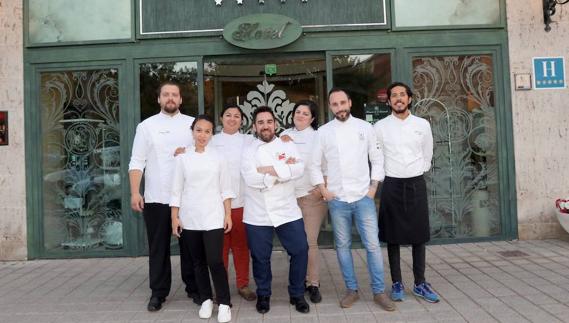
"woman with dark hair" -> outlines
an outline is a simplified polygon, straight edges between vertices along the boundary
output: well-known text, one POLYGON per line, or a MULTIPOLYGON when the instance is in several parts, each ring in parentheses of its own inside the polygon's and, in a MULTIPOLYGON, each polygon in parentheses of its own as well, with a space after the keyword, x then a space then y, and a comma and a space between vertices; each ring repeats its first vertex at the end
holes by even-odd
POLYGON ((313 144, 317 135, 316 129, 318 128, 318 107, 316 103, 310 100, 301 100, 296 103, 293 109, 293 121, 294 127, 286 130, 281 135, 281 139, 286 141, 288 137, 295 143, 305 163, 305 168, 304 175, 295 182, 295 191, 298 204, 302 212, 309 247, 306 283, 306 289, 309 294, 310 300, 314 303, 319 303, 322 299, 319 289, 320 283, 319 277, 320 257, 317 240, 322 222, 328 213, 327 204, 323 199, 319 189, 310 183, 310 174, 309 169, 311 152, 313 151, 313 144))
POLYGON ((242 125, 243 113, 241 109, 235 105, 226 105, 219 116, 223 127, 221 132, 215 135, 212 140, 212 144, 228 161, 233 190, 236 195, 231 201, 231 217, 233 225, 233 229, 224 235, 223 259, 226 270, 228 270, 229 262, 229 251, 231 250, 233 258, 233 262, 236 274, 236 285, 239 295, 248 301, 252 301, 256 299, 256 294, 249 287, 249 271, 250 255, 245 228, 243 221, 244 191, 245 185, 240 173, 241 163, 241 157, 243 149, 255 139, 252 136, 243 134, 239 131, 242 125))
POLYGON ((231 199, 235 197, 232 188, 228 165, 222 154, 208 144, 213 135, 213 120, 204 114, 196 117, 191 127, 195 145, 188 148, 185 153, 177 156, 173 180, 172 194, 170 204, 171 210, 172 234, 182 238, 192 257, 201 305, 199 312, 199 318, 210 318, 213 310, 212 290, 210 283, 210 272, 215 289, 219 306, 218 322, 227 322, 231 321, 230 300, 230 293, 227 279, 227 275, 222 258, 223 244, 223 235, 232 230, 231 211, 231 199))

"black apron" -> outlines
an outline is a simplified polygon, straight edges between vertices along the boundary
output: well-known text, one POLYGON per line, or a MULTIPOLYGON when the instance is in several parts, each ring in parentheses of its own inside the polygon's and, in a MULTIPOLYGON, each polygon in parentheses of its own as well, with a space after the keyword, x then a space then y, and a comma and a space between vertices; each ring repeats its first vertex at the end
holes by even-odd
POLYGON ((382 186, 379 214, 379 240, 386 243, 403 245, 412 244, 419 244, 428 242, 430 238, 429 213, 425 179, 424 181, 423 175, 411 178, 400 178, 386 177, 382 186))

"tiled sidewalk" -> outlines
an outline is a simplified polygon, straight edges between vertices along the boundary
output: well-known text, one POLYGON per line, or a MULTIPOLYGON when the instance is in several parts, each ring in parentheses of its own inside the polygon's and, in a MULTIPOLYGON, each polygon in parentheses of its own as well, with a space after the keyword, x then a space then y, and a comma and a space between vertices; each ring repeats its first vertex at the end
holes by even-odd
MULTIPOLYGON (((390 313, 383 311, 373 303, 365 262, 365 250, 353 250, 362 299, 350 309, 341 309, 337 302, 345 290, 334 250, 323 250, 321 286, 324 302, 312 306, 309 314, 299 314, 288 304, 287 285, 287 256, 280 251, 273 254, 273 294, 270 312, 264 316, 257 313, 253 302, 243 301, 235 292, 233 273, 230 273, 233 308, 233 322, 514 322, 569 322, 569 242, 557 240, 545 240, 443 245, 428 247, 427 262, 427 278, 443 298, 439 304, 430 304, 412 297, 408 288, 412 283, 410 248, 402 249, 402 268, 407 290, 407 300, 398 304, 398 311, 390 313)), ((147 275, 147 258, 120 258, 30 261, 26 262, 0 262, 0 322, 206 322, 197 317, 198 308, 186 296, 180 280, 177 257, 173 257, 174 266, 173 291, 161 311, 152 314, 145 310, 149 294, 147 275)), ((386 263, 388 291, 391 284, 386 263)), ((214 316, 208 321, 216 322, 214 310, 214 316)))

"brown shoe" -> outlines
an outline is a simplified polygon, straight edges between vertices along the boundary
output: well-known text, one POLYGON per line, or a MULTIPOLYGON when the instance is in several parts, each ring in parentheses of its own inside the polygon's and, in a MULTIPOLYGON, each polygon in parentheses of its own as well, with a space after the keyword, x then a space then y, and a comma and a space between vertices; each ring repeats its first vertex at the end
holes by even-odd
POLYGON ((385 310, 388 311, 393 311, 397 310, 395 305, 389 298, 385 293, 377 293, 379 294, 374 294, 374 302, 385 310))
POLYGON ((343 297, 340 302, 340 306, 343 308, 350 308, 358 299, 359 301, 359 295, 357 290, 352 290, 348 289, 343 297))
POLYGON ((257 297, 255 293, 247 286, 243 287, 238 289, 238 294, 243 298, 248 301, 253 301, 257 299, 257 297))

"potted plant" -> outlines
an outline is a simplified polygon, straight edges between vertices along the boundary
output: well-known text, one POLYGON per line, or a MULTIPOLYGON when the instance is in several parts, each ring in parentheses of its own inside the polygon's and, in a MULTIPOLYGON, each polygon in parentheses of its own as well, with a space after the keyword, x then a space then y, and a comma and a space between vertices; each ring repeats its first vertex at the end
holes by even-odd
POLYGON ((558 199, 556 200, 557 216, 558 220, 563 228, 569 233, 569 198, 565 199, 558 199))

